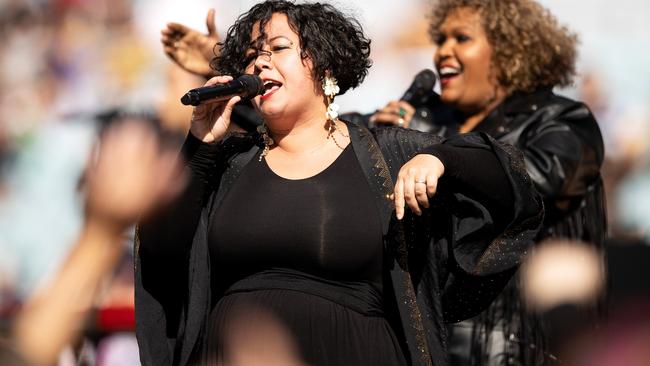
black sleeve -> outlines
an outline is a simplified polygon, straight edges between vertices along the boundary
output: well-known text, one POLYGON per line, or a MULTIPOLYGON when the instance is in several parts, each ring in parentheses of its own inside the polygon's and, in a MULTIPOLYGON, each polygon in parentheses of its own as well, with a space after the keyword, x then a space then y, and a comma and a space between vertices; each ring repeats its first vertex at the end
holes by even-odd
POLYGON ((523 152, 528 173, 547 203, 552 203, 557 200, 584 196, 591 185, 598 177, 604 154, 603 143, 600 131, 596 122, 586 106, 580 103, 574 103, 552 117, 535 124, 528 132, 517 141, 517 147, 523 152))
POLYGON ((441 145, 430 146, 423 150, 435 154, 445 165, 445 173, 439 187, 444 211, 451 217, 449 235, 440 242, 446 244, 448 259, 447 263, 449 272, 443 287, 443 305, 445 321, 455 322, 476 315, 485 308, 498 294, 508 281, 530 246, 542 222, 543 214, 541 198, 534 188, 531 180, 527 173, 521 152, 512 146, 500 143, 486 134, 465 134, 448 139, 441 145))
POLYGON ((145 250, 150 254, 173 258, 183 257, 187 255, 200 214, 209 193, 214 172, 217 168, 220 145, 216 144, 205 144, 190 133, 186 139, 181 151, 181 155, 185 162, 185 173, 188 177, 188 182, 186 187, 176 199, 162 211, 149 220, 140 223, 139 232, 140 248, 145 250))
POLYGON ((429 146, 421 152, 433 155, 440 159, 445 168, 445 172, 440 182, 441 185, 459 185, 467 189, 472 190, 485 197, 493 204, 497 206, 502 210, 512 207, 514 199, 510 183, 500 162, 492 151, 479 148, 464 148, 443 144, 429 146))
POLYGON ((402 165, 418 154, 431 153, 440 158, 446 169, 429 210, 421 221, 406 218, 403 222, 414 230, 407 229, 408 238, 415 246, 408 250, 418 254, 409 258, 409 266, 420 276, 418 296, 442 297, 443 315, 446 321, 458 321, 476 315, 486 307, 501 290, 533 242, 542 222, 543 214, 541 199, 527 174, 521 152, 510 145, 500 143, 485 133, 471 133, 455 136, 445 140, 438 136, 405 129, 386 128, 373 131, 392 176, 396 177, 402 165), (425 242, 416 241, 420 237, 427 238, 425 242))
MULTIPOLYGON (((212 173, 216 170, 221 147, 217 144, 206 144, 189 134, 182 148, 181 157, 186 165, 184 171, 188 178, 188 183, 184 190, 170 205, 153 217, 139 224, 136 233, 136 297, 138 305, 136 310, 141 320, 155 318, 164 329, 164 334, 143 336, 152 344, 161 342, 159 347, 167 348, 164 340, 171 342, 176 338, 187 291, 189 258, 194 235, 211 186, 212 173)), ((147 327, 145 331, 154 331, 147 327)))

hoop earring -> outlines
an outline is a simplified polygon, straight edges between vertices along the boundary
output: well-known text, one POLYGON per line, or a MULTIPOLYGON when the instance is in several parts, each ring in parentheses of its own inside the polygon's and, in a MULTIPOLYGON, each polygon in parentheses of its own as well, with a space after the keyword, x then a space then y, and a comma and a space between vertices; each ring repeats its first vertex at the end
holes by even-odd
POLYGON ((262 124, 257 127, 257 131, 261 137, 263 142, 264 146, 263 150, 259 157, 258 161, 260 161, 261 162, 264 157, 268 154, 270 147, 274 144, 274 140, 272 139, 268 133, 268 131, 265 122, 262 123, 262 124))

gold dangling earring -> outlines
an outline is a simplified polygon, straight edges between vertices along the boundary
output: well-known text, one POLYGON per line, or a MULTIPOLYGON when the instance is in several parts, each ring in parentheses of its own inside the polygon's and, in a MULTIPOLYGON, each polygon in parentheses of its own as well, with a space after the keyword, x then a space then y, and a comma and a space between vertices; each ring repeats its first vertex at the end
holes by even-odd
POLYGON ((262 152, 259 157, 259 161, 261 162, 264 157, 268 154, 270 147, 274 144, 274 140, 269 136, 267 128, 265 123, 263 122, 262 124, 257 127, 257 131, 260 135, 264 144, 264 147, 262 152))

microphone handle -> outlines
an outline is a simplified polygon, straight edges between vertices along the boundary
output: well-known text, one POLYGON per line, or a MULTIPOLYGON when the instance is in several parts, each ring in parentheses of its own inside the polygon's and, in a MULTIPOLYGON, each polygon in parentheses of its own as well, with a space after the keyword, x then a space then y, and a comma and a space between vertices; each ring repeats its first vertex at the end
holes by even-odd
POLYGON ((193 89, 187 92, 181 99, 182 104, 187 105, 198 106, 201 102, 209 100, 212 101, 223 101, 242 94, 245 90, 244 86, 241 81, 235 79, 227 83, 193 89))

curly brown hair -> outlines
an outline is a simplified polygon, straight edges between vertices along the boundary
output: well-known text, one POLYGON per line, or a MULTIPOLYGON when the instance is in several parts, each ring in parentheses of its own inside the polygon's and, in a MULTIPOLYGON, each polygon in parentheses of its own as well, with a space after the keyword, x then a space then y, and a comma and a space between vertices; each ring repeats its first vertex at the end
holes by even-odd
POLYGON ((477 12, 482 20, 482 25, 493 51, 491 63, 496 72, 497 80, 506 90, 508 94, 519 91, 530 92, 542 88, 570 85, 573 81, 577 51, 578 37, 564 26, 558 24, 557 19, 544 7, 532 0, 437 0, 431 15, 429 33, 433 40, 438 39, 440 28, 449 14, 460 8, 467 8, 477 12))

